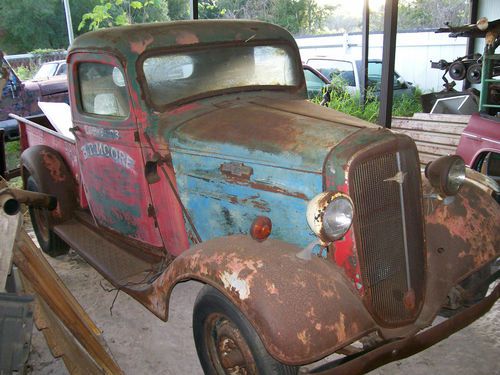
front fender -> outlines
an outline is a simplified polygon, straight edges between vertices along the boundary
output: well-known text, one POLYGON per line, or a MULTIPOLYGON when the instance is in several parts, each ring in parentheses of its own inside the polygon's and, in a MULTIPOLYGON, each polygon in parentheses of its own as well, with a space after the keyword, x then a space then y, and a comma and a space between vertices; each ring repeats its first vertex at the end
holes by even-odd
POLYGON ((211 285, 223 293, 246 317, 256 330, 269 353, 283 363, 295 365, 313 362, 328 355, 373 330, 375 326, 354 289, 343 275, 340 268, 328 261, 315 257, 308 261, 300 259, 294 255, 302 249, 293 245, 276 240, 269 239, 259 244, 248 236, 236 235, 208 241, 198 245, 176 258, 167 271, 157 279, 146 297, 142 294, 144 304, 160 317, 166 320, 168 315, 168 302, 171 291, 177 282, 190 279, 196 279, 211 285))
POLYGON ((427 180, 423 177, 424 208, 427 249, 427 281, 426 302, 419 321, 429 323, 444 303, 451 288, 459 283, 468 276, 500 256, 500 205, 473 181, 466 179, 463 186, 455 197, 443 200, 437 199, 435 193, 427 180))

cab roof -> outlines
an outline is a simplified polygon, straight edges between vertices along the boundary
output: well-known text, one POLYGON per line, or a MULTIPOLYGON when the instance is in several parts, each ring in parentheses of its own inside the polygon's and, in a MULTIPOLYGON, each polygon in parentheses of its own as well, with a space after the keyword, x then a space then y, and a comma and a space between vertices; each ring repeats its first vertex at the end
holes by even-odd
POLYGON ((193 21, 180 21, 159 23, 141 24, 103 29, 86 33, 75 39, 69 50, 69 54, 79 51, 87 51, 110 50, 125 57, 130 57, 139 55, 146 51, 161 48, 211 43, 258 41, 272 40, 286 42, 295 45, 295 41, 288 31, 276 25, 258 21, 230 20, 195 20, 193 21))

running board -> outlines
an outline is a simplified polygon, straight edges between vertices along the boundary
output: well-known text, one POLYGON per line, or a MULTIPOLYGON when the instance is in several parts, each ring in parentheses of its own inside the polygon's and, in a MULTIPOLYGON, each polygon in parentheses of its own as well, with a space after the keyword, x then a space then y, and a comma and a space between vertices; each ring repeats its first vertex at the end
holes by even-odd
POLYGON ((161 266, 165 262, 150 262, 136 256, 118 244, 104 237, 92 228, 75 219, 72 219, 54 227, 54 232, 116 287, 122 289, 129 289, 133 290, 139 288, 152 281, 161 270, 161 266))

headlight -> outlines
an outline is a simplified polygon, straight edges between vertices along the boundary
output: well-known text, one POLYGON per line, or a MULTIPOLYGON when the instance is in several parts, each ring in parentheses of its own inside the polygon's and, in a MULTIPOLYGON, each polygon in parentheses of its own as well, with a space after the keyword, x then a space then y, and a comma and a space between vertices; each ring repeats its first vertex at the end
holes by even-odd
POLYGON ((457 155, 453 155, 449 156, 443 156, 427 164, 425 170, 425 174, 432 186, 438 191, 441 196, 452 196, 458 193, 459 190, 463 184, 465 179, 465 164, 462 158, 457 155))
POLYGON ((348 196, 344 194, 336 192, 323 192, 312 199, 309 203, 307 209, 307 220, 309 225, 312 230, 319 238, 325 244, 342 238, 349 229, 352 223, 353 217, 353 207, 352 202, 348 196))

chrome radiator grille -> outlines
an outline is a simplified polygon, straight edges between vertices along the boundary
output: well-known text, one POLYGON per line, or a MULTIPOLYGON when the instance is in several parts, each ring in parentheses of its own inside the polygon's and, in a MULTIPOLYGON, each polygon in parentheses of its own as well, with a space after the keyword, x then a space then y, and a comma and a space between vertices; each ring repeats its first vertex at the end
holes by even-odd
POLYGON ((411 322, 416 318, 421 306, 423 297, 425 269, 422 212, 419 163, 416 149, 411 141, 405 140, 401 145, 401 138, 398 143, 385 144, 361 154, 351 164, 349 171, 349 190, 355 206, 354 229, 362 279, 365 290, 364 303, 381 325, 395 326, 411 322))

